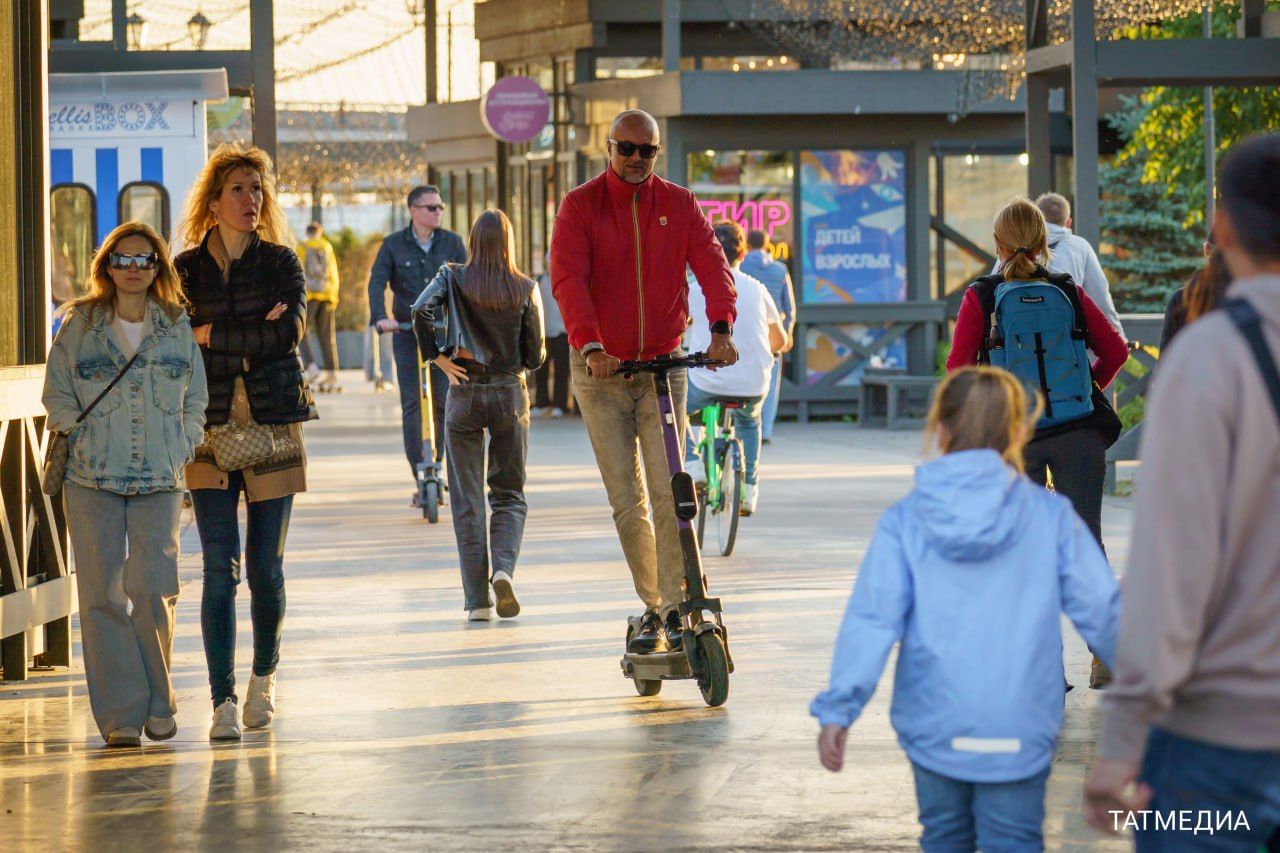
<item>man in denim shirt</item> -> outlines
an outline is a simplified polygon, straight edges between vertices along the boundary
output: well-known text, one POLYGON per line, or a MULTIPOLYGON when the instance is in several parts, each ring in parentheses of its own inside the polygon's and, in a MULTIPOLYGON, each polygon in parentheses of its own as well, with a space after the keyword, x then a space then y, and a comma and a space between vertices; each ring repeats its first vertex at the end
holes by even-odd
MULTIPOLYGON (((792 282, 786 265, 775 260, 768 248, 767 237, 763 231, 753 230, 747 234, 748 251, 740 265, 741 271, 764 284, 781 316, 783 328, 788 335, 782 353, 789 351, 794 344, 794 329, 796 322, 796 309, 792 282)), ((770 442, 778 410, 782 360, 780 356, 774 360, 770 387, 762 412, 762 442, 770 442)))
MULTIPOLYGON (((402 424, 405 454, 415 478, 418 464, 423 461, 417 343, 409 326, 413 304, 444 263, 465 263, 468 252, 460 235, 440 227, 445 206, 438 189, 430 184, 413 188, 407 199, 411 221, 410 226, 383 239, 372 268, 368 284, 371 324, 381 332, 392 334, 393 352, 402 408, 402 424), (392 317, 388 319, 385 307, 385 290, 389 284, 393 295, 392 317)), ((441 456, 443 447, 443 418, 448 382, 438 368, 431 368, 431 376, 435 425, 437 461, 441 456)))

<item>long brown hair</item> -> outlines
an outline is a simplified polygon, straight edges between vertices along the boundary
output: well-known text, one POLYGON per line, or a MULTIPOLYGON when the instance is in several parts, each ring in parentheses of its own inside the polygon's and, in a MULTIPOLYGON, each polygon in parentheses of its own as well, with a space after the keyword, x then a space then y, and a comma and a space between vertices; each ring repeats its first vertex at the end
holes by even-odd
POLYGON ((116 287, 108 270, 110 255, 123 240, 132 236, 142 236, 149 241, 158 257, 155 277, 147 292, 148 298, 158 304, 170 319, 176 321, 182 314, 187 304, 177 272, 172 262, 166 242, 151 226, 139 221, 129 221, 118 226, 109 233, 91 261, 86 295, 63 304, 58 310, 63 313, 79 308, 88 309, 84 312, 87 316, 97 310, 113 310, 116 302, 116 287))
POLYGON ((1220 249, 1215 248, 1211 253, 1205 265, 1187 286, 1184 296, 1185 302, 1186 322, 1190 323, 1216 308, 1224 301, 1227 288, 1233 279, 1220 249))
POLYGON ((267 153, 259 148, 238 143, 223 143, 216 148, 192 186, 187 198, 183 220, 177 232, 182 244, 186 248, 199 245, 208 231, 218 223, 210 205, 220 197, 232 170, 243 169, 257 173, 261 180, 263 197, 256 231, 261 240, 291 247, 294 242, 286 217, 278 202, 272 161, 267 153))
POLYGON ((509 219, 501 210, 489 209, 480 214, 473 225, 468 240, 468 256, 462 279, 462 290, 471 300, 488 309, 499 310, 519 306, 529 295, 530 289, 527 278, 515 267, 513 233, 509 219))
POLYGON ((1020 472, 1024 471, 1023 450, 1040 415, 1042 402, 1037 394, 1034 409, 1030 406, 1026 390, 1012 374, 1002 369, 988 366, 971 366, 960 369, 946 377, 938 387, 927 417, 926 435, 944 441, 943 452, 950 453, 978 449, 991 449, 997 451, 1007 463, 1020 472), (946 435, 939 435, 940 428, 946 435))
POLYGON ((1029 279, 1033 277, 1039 264, 1047 265, 1052 255, 1047 245, 1047 230, 1044 215, 1036 205, 1026 198, 1015 198, 996 215, 993 226, 995 239, 999 247, 1015 254, 1001 265, 1000 273, 1007 279, 1029 279))

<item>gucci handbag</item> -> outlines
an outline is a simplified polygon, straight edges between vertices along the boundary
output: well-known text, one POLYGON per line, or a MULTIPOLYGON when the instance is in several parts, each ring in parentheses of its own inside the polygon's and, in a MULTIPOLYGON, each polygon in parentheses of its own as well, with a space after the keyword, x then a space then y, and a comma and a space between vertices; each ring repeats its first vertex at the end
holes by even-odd
MULTIPOLYGON (((69 433, 51 432, 48 443, 43 468, 42 491, 49 496, 59 495, 64 483, 69 461, 69 433)), ((138 353, 136 352, 100 394, 83 410, 74 423, 72 429, 80 425, 125 375, 137 359, 138 353)))
POLYGON ((271 426, 254 423, 243 424, 227 423, 208 428, 205 433, 205 443, 213 454, 217 467, 224 471, 237 471, 250 467, 271 457, 276 452, 275 431, 271 426))

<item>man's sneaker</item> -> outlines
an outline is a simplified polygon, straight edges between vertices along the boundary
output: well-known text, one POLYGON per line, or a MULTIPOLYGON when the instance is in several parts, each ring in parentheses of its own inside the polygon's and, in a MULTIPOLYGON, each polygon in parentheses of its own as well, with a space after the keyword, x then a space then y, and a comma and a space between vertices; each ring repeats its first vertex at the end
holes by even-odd
POLYGON ((215 709, 209 735, 210 740, 240 740, 242 735, 239 723, 235 699, 227 698, 215 709))
POLYGON ((161 741, 173 738, 177 732, 176 720, 170 716, 149 716, 144 726, 144 731, 149 739, 156 741, 161 741))
POLYGON ((758 484, 744 482, 741 496, 740 513, 741 516, 750 516, 756 511, 758 500, 758 484))
POLYGON ((682 649, 683 639, 683 625, 678 610, 674 609, 668 612, 664 625, 664 631, 668 646, 671 651, 678 651, 682 649))
POLYGON ((121 727, 113 730, 106 735, 106 745, 109 747, 138 747, 141 743, 141 736, 138 728, 128 727, 121 727))
POLYGON ((497 599, 496 609, 498 617, 507 618, 512 618, 518 615, 520 611, 520 605, 515 595, 511 577, 508 573, 500 571, 494 574, 492 583, 497 599))
POLYGON ((555 407, 551 409, 550 417, 554 419, 560 419, 564 417, 566 413, 564 409, 559 407, 555 407))
POLYGON ((1110 669, 1100 660, 1095 656, 1092 661, 1090 680, 1089 685, 1091 689, 1103 689, 1111 682, 1113 677, 1110 669))
POLYGON ((246 728, 254 729, 265 727, 272 721, 276 709, 274 704, 275 688, 275 673, 264 676, 251 675, 246 697, 246 702, 243 714, 243 721, 246 728))
POLYGON ((473 622, 487 622, 491 621, 491 609, 487 607, 469 609, 468 616, 468 621, 473 622))
POLYGON ((531 418, 540 418, 546 415, 550 411, 548 407, 535 406, 530 411, 531 418))
POLYGON ((686 460, 684 464, 685 471, 689 473, 696 485, 707 485, 707 477, 705 468, 701 459, 695 459, 691 460, 686 460))
POLYGON ((657 612, 649 612, 644 615, 639 631, 632 639, 628 647, 628 652, 636 654, 646 654, 668 650, 667 642, 663 634, 663 623, 657 612))

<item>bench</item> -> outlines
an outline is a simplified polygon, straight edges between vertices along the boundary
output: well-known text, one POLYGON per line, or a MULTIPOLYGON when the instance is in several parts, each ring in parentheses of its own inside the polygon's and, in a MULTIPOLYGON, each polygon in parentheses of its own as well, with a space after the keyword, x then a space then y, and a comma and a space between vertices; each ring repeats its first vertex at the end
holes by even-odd
POLYGON ((899 370, 867 369, 862 375, 858 415, 859 427, 880 426, 892 429, 910 429, 923 427, 933 392, 941 378, 937 376, 909 375, 899 370))

